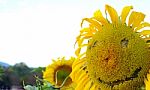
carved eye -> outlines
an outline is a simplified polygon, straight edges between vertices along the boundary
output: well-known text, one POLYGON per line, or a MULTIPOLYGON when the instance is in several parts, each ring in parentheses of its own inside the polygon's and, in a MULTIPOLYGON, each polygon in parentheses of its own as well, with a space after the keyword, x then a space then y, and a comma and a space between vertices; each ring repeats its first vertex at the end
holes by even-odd
POLYGON ((128 41, 125 37, 122 41, 121 39, 121 46, 122 48, 126 48, 128 45, 128 41))

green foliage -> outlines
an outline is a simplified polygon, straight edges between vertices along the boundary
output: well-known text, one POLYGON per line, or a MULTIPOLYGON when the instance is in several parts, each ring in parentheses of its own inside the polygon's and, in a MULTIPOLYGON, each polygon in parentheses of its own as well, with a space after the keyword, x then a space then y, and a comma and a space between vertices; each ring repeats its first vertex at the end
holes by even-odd
POLYGON ((14 72, 19 76, 23 76, 27 74, 30 74, 31 69, 24 63, 18 63, 14 65, 13 68, 14 72))
POLYGON ((32 68, 34 69, 30 72, 41 72, 45 70, 45 67, 39 67, 37 68, 32 68))
MULTIPOLYGON (((0 87, 1 89, 1 85, 5 85, 6 87, 6 85, 11 87, 13 85, 18 86, 22 86, 20 87, 24 86, 22 84, 23 81, 27 82, 25 83, 31 85, 36 85, 36 81, 34 77, 35 75, 39 77, 40 78, 42 78, 42 70, 44 70, 44 67, 35 68, 31 68, 29 67, 24 63, 18 63, 13 66, 10 66, 6 68, 4 68, 0 66, 0 87)), ((29 87, 31 86, 26 86, 29 87)))
POLYGON ((36 78, 36 86, 29 85, 25 85, 23 81, 24 89, 27 90, 59 90, 61 89, 54 86, 48 82, 37 77, 36 78), (42 84, 43 82, 44 84, 45 85, 42 84))
POLYGON ((0 65, 0 81, 1 81, 4 74, 4 70, 0 65))
POLYGON ((25 88, 23 89, 28 90, 39 90, 38 87, 29 85, 23 87, 25 88))

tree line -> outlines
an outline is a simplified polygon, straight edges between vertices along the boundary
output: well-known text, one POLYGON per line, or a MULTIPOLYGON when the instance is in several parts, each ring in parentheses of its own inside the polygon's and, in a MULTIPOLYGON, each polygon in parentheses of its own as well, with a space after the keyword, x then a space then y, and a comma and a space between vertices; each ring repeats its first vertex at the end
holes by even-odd
POLYGON ((35 76, 40 77, 38 78, 42 78, 42 71, 46 68, 44 67, 32 68, 27 66, 25 63, 21 62, 22 63, 18 63, 13 66, 6 67, 0 66, 0 89, 9 89, 7 90, 11 89, 12 86, 17 86, 21 88, 23 88, 23 81, 25 84, 32 85, 36 85, 36 81, 35 76))

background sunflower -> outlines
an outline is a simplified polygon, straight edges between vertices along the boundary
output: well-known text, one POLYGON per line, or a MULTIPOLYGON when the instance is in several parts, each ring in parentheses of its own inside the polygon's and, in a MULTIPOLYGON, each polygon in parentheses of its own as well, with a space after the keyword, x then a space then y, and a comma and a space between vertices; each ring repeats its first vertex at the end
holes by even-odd
POLYGON ((67 61, 64 57, 62 58, 58 58, 57 60, 53 60, 53 63, 47 66, 45 71, 43 73, 43 79, 49 82, 56 87, 61 87, 61 90, 72 90, 74 89, 74 85, 71 78, 70 79, 69 75, 72 71, 72 65, 75 59, 75 58, 72 57, 68 60, 67 61))

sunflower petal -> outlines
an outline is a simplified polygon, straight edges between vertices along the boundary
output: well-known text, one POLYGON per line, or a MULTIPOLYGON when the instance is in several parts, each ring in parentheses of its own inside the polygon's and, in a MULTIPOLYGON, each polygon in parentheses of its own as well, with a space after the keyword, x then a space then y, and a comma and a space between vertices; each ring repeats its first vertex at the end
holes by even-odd
POLYGON ((76 75, 79 76, 78 78, 77 81, 80 81, 83 78, 88 75, 85 73, 85 71, 82 70, 82 73, 79 73, 79 75, 76 75), (80 75, 80 76, 79 76, 80 75))
POLYGON ((91 90, 95 90, 96 86, 96 84, 93 84, 91 88, 89 89, 91 90))
POLYGON ((146 88, 144 89, 149 90, 150 90, 150 74, 147 74, 147 80, 145 77, 144 84, 145 82, 145 86, 146 88))
POLYGON ((88 44, 84 44, 80 46, 81 48, 84 47, 88 46, 88 44))
POLYGON ((82 59, 80 60, 75 60, 72 66, 72 68, 75 68, 76 66, 80 66, 79 67, 83 65, 85 62, 86 61, 82 59))
POLYGON ((130 27, 131 23, 133 28, 138 27, 141 22, 144 21, 145 15, 143 13, 139 12, 137 12, 133 11, 130 16, 129 18, 128 27, 129 25, 130 27))
POLYGON ((82 34, 82 36, 89 37, 91 37, 93 34, 89 32, 90 33, 86 33, 82 34))
POLYGON ((84 90, 89 90, 89 89, 91 86, 92 81, 89 80, 89 81, 84 88, 84 90))
POLYGON ((79 38, 81 39, 77 40, 78 44, 79 48, 80 47, 84 40, 84 38, 79 38))
POLYGON ((75 51, 75 55, 78 56, 79 56, 81 48, 79 48, 75 51))
POLYGON ((80 33, 89 32, 91 30, 88 28, 82 28, 84 29, 80 30, 80 33))
MULTIPOLYGON (((75 66, 70 74, 70 76, 72 79, 72 81, 77 83, 78 82, 76 78, 78 78, 77 74, 78 75, 79 71, 81 75, 82 71, 81 69, 79 69, 81 66, 75 66), (77 76, 77 77, 76 77, 77 76)), ((79 76, 81 76, 79 75, 79 76)))
POLYGON ((78 42, 78 46, 80 46, 84 40, 85 39, 89 39, 92 35, 93 37, 93 35, 96 31, 90 23, 89 28, 82 28, 84 29, 80 30, 80 34, 76 39, 77 41, 75 42, 78 42), (92 28, 93 28, 93 29, 92 30, 92 28), (81 39, 81 37, 82 37, 82 38, 81 39))
POLYGON ((75 87, 76 90, 80 90, 84 89, 84 87, 89 80, 88 77, 88 75, 84 75, 84 77, 79 80, 79 84, 78 82, 76 89, 75 87))
POLYGON ((102 27, 98 22, 90 18, 83 18, 81 24, 81 28, 84 21, 86 21, 93 25, 94 26, 98 29, 101 29, 102 27))
POLYGON ((122 23, 125 23, 126 19, 126 18, 128 15, 131 9, 133 9, 133 6, 127 6, 123 8, 121 15, 121 19, 122 23))
POLYGON ((119 18, 117 13, 115 9, 112 7, 108 5, 105 5, 105 13, 107 10, 111 18, 112 23, 118 23, 119 22, 119 18))
POLYGON ((76 39, 75 45, 77 42, 78 44, 79 47, 83 42, 85 39, 90 39, 88 38, 92 37, 93 34, 91 33, 85 33, 81 35, 81 33, 76 39))
POLYGON ((138 12, 132 11, 131 15, 129 17, 128 25, 129 27, 132 23, 133 25, 134 18, 135 20, 136 14, 138 12))
POLYGON ((145 35, 143 36, 150 35, 150 30, 143 30, 143 31, 138 33, 141 35, 145 35))
POLYGON ((101 22, 102 25, 109 23, 108 22, 103 16, 100 10, 98 10, 94 12, 94 17, 92 18, 94 18, 100 22, 101 22))
POLYGON ((138 25, 143 21, 144 21, 145 16, 146 15, 140 12, 139 11, 136 19, 133 24, 133 28, 134 27, 140 26, 138 25))
POLYGON ((137 25, 137 28, 134 30, 136 31, 141 29, 145 27, 150 27, 150 23, 146 22, 141 23, 138 27, 137 25))
POLYGON ((144 40, 146 43, 150 43, 150 37, 146 37, 148 38, 144 38, 144 40))
POLYGON ((81 54, 77 57, 80 58, 81 58, 85 56, 86 54, 86 52, 85 52, 81 54))

